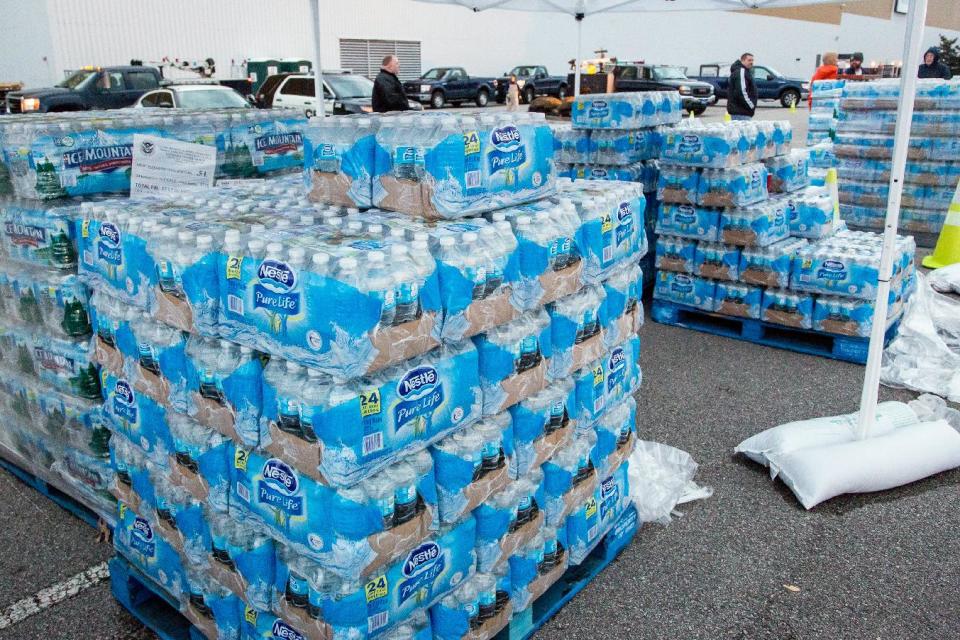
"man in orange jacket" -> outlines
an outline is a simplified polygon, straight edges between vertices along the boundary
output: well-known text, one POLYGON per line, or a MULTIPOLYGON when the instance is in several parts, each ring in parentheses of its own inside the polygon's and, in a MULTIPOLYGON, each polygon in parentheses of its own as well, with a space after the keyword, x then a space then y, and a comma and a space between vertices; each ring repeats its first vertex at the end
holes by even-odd
POLYGON ((822 80, 837 79, 838 75, 838 54, 835 52, 825 52, 822 58, 822 64, 816 70, 811 79, 810 85, 811 89, 810 96, 808 100, 808 104, 812 109, 813 83, 818 80, 822 80))

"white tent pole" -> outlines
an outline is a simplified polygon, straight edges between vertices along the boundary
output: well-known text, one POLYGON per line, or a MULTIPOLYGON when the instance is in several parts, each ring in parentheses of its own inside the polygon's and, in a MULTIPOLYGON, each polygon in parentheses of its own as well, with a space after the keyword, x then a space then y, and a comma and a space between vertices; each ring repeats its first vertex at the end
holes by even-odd
POLYGON ((315 91, 316 111, 316 115, 320 117, 325 117, 325 105, 323 87, 323 75, 321 63, 321 43, 320 20, 320 0, 308 0, 310 8, 313 45, 313 64, 315 91))
POLYGON ((880 267, 878 292, 876 300, 857 429, 857 438, 864 439, 875 422, 876 409, 891 278, 896 233, 898 224, 910 133, 913 116, 921 48, 928 0, 910 0, 908 12, 894 142, 894 146, 880 267))
POLYGON ((582 38, 582 24, 584 17, 584 13, 576 13, 575 18, 577 25, 577 43, 575 67, 575 75, 574 98, 579 97, 581 86, 581 60, 582 38))

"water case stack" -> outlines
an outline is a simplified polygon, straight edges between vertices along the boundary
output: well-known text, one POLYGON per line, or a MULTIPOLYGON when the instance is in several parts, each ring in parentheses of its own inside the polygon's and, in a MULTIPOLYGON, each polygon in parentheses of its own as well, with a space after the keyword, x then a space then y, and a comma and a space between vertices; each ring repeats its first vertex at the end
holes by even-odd
MULTIPOLYGON (((664 131, 681 118, 682 107, 678 93, 673 91, 653 91, 640 93, 594 94, 577 97, 571 107, 571 124, 554 124, 555 154, 559 175, 574 180, 616 180, 642 183, 646 202, 644 218, 645 231, 650 242, 656 242, 655 225, 659 202, 656 196, 659 168, 658 160, 664 131)), ((644 290, 653 286, 653 253, 651 252, 640 262, 645 274, 644 290)))
MULTIPOLYGON (((838 159, 839 190, 842 216, 853 226, 875 229, 882 229, 886 213, 900 83, 897 78, 860 83, 846 82, 841 97, 835 148, 838 159)), ((942 227, 960 176, 960 80, 920 79, 917 86, 902 196, 899 228, 914 233, 937 234, 942 227)))
POLYGON ((84 202, 76 226, 81 278, 97 291, 93 301, 94 357, 102 368, 103 414, 114 433, 111 446, 120 516, 115 538, 119 553, 168 593, 195 627, 209 638, 486 638, 531 614, 531 605, 568 570, 588 557, 629 507, 626 461, 635 441, 636 406, 632 396, 639 386, 640 258, 646 251, 641 188, 633 183, 556 180, 551 131, 542 118, 525 114, 464 116, 426 115, 314 119, 303 131, 304 178, 242 183, 170 198, 84 202))
MULTIPOLYGON (((847 231, 835 215, 833 202, 826 188, 807 186, 807 149, 790 150, 788 141, 770 137, 763 129, 772 124, 776 132, 781 123, 736 123, 699 125, 678 126, 667 134, 661 156, 660 198, 663 202, 657 228, 655 318, 676 319, 671 305, 837 335, 862 337, 870 335, 879 269, 880 237, 874 234, 847 231)), ((888 325, 896 320, 913 285, 915 247, 912 238, 899 238, 888 325)))
POLYGON ((112 523, 116 511, 110 491, 109 432, 101 419, 99 370, 90 341, 93 315, 89 288, 77 277, 79 250, 76 224, 83 201, 102 198, 104 194, 129 192, 133 134, 144 133, 213 145, 218 147, 218 173, 225 176, 259 175, 302 164, 302 154, 278 153, 266 142, 269 136, 283 135, 298 118, 287 113, 252 110, 220 110, 187 115, 130 111, 35 114, 5 117, 0 125, 0 215, 4 224, 0 246, 0 333, 4 344, 2 396, 3 425, 0 436, 3 457, 37 479, 79 503, 78 508, 112 523))

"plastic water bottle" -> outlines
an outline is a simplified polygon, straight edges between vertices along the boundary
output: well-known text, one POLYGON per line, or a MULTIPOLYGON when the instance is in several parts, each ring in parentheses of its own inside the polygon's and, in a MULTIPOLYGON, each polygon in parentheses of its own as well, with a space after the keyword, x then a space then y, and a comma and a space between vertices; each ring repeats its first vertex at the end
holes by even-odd
POLYGON ((497 612, 496 606, 497 602, 497 584, 494 576, 487 574, 476 574, 472 581, 476 584, 479 597, 478 600, 478 619, 481 624, 487 620, 494 617, 497 612))
POLYGON ((554 569, 560 560, 559 555, 559 546, 556 529, 552 527, 544 527, 541 533, 544 542, 543 555, 543 563, 538 569, 540 573, 547 573, 554 569))
POLYGON ((481 460, 481 473, 486 474, 496 470, 500 467, 503 451, 503 434, 499 425, 495 422, 491 420, 485 421, 476 426, 476 430, 482 439, 481 460))
POLYGON ((396 503, 394 486, 390 476, 384 471, 375 474, 363 481, 363 489, 368 497, 372 500, 378 509, 383 520, 383 527, 385 531, 395 527, 396 503))
POLYGON ((396 308, 393 324, 398 325, 413 321, 419 318, 421 314, 420 295, 420 285, 417 269, 404 244, 395 244, 390 247, 391 266, 395 272, 396 282, 394 293, 396 308))
POLYGON ((393 324, 396 313, 396 298, 392 275, 385 261, 385 253, 378 251, 372 251, 367 254, 367 266, 365 284, 367 292, 377 299, 381 306, 380 327, 388 327, 393 324))
POLYGON ((472 300, 478 300, 484 299, 487 286, 487 272, 478 243, 479 238, 476 232, 468 231, 461 234, 461 245, 460 249, 464 275, 472 285, 472 300))
POLYGON ((474 482, 482 477, 483 473, 483 441, 479 433, 472 429, 467 429, 453 434, 449 439, 454 447, 453 451, 454 455, 470 462, 472 466, 473 472, 471 481, 474 482))
POLYGON ((277 390, 277 426, 281 431, 303 438, 300 397, 304 380, 304 368, 296 363, 286 360, 281 368, 281 361, 277 359, 275 368, 273 360, 264 372, 265 380, 277 390))
POLYGON ((503 283, 507 257, 502 246, 499 233, 492 225, 481 227, 479 234, 480 245, 486 257, 486 283, 484 297, 489 297, 499 290, 503 283))
POLYGON ((300 422, 301 436, 306 442, 314 443, 318 441, 312 413, 325 404, 329 396, 329 379, 317 369, 306 369, 306 379, 301 387, 300 398, 300 422))
POLYGON ((418 497, 417 488, 417 479, 413 467, 406 462, 399 462, 388 468, 387 473, 394 485, 395 507, 395 515, 394 526, 399 526, 415 518, 418 497))

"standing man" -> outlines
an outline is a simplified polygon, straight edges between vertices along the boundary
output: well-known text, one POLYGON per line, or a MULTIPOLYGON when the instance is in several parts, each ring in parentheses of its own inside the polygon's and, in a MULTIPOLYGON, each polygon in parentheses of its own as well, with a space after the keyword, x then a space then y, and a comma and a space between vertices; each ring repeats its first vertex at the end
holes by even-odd
POLYGON ((863 59, 863 53, 859 52, 854 52, 850 59, 849 67, 844 70, 842 75, 847 76, 863 76, 863 71, 862 67, 863 59))
POLYGON ((392 111, 402 111, 410 109, 409 104, 404 92, 403 86, 397 75, 399 71, 399 59, 393 55, 388 55, 383 59, 380 71, 375 80, 372 95, 372 108, 374 112, 381 113, 392 111))
POLYGON ((936 47, 931 47, 925 52, 923 63, 919 66, 918 73, 918 78, 938 78, 948 80, 952 78, 952 73, 949 67, 944 63, 940 62, 940 50, 936 47))
POLYGON ((731 65, 728 87, 726 109, 732 120, 750 120, 754 116, 757 102, 757 93, 752 72, 755 57, 750 53, 743 53, 738 60, 731 65))

